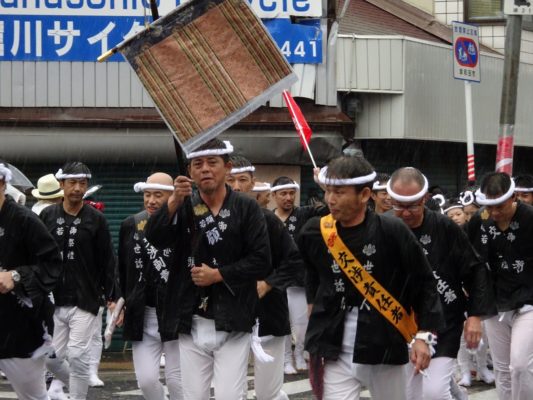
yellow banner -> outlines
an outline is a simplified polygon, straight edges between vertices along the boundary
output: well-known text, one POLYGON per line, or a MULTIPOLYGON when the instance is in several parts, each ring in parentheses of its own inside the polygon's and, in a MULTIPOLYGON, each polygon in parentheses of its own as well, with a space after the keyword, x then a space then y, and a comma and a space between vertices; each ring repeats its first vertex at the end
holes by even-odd
POLYGON ((385 317, 402 335, 409 344, 412 341, 418 329, 415 319, 414 312, 408 313, 400 303, 370 274, 365 269, 358 260, 343 242, 337 233, 335 221, 331 214, 321 218, 321 232, 324 240, 333 257, 346 276, 354 286, 373 307, 385 317))

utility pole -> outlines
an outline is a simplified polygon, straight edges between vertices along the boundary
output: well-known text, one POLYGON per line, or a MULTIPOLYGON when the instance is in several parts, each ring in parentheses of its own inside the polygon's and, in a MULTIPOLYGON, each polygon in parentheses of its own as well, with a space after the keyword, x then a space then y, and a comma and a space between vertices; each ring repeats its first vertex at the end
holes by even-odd
POLYGON ((516 114, 517 96, 517 91, 519 71, 521 40, 522 24, 522 15, 507 15, 504 64, 504 71, 500 115, 500 123, 499 134, 496 157, 496 172, 504 172, 512 176, 513 165, 514 131, 516 114))

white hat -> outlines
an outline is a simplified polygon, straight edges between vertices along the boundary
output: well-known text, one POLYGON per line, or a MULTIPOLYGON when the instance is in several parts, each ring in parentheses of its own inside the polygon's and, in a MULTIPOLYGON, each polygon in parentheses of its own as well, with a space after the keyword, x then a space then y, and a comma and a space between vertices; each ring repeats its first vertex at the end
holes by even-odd
POLYGON ((40 199, 53 199, 63 197, 64 193, 60 186, 58 181, 53 174, 49 174, 39 178, 37 184, 37 188, 32 190, 32 194, 35 198, 40 199))

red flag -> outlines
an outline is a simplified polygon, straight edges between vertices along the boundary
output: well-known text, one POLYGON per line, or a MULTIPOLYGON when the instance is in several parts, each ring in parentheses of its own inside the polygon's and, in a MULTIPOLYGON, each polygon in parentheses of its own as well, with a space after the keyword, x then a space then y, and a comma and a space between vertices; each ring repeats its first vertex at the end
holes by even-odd
POLYGON ((312 134, 311 130, 300 109, 289 92, 285 90, 283 92, 283 96, 286 103, 294 124, 299 135, 301 143, 305 150, 307 150, 306 143, 309 144, 312 134))

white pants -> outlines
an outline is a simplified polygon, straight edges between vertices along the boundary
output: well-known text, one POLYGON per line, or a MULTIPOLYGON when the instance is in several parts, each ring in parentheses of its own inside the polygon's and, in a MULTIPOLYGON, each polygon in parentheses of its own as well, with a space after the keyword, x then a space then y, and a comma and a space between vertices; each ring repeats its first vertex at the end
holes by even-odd
MULTIPOLYGON (((461 336, 460 348, 458 352, 457 359, 458 364, 462 375, 471 374, 469 373, 473 370, 473 366, 471 360, 471 355, 472 351, 467 348, 464 333, 461 336)), ((479 372, 487 368, 487 358, 489 349, 488 346, 488 341, 486 331, 485 323, 482 321, 482 342, 478 349, 475 352, 475 356, 478 375, 479 380, 479 372)))
POLYGON ((266 340, 260 342, 265 352, 275 359, 271 362, 262 362, 254 357, 254 385, 257 400, 288 400, 288 396, 281 390, 283 385, 284 375, 284 361, 285 337, 270 337, 266 340))
POLYGON ((208 400, 210 396, 210 386, 213 381, 216 400, 237 400, 242 398, 243 388, 246 383, 248 362, 251 343, 251 334, 240 332, 225 332, 215 331, 214 321, 194 316, 192 326, 191 335, 180 335, 179 343, 184 400, 208 400))
POLYGON ((508 311, 485 321, 489 343, 492 355, 497 392, 500 400, 516 400, 533 399, 533 306, 527 305, 518 310, 508 311))
POLYGON ((53 340, 53 346, 55 350, 55 355, 46 360, 46 366, 56 377, 65 383, 69 381, 69 391, 70 399, 75 400, 85 400, 87 395, 89 378, 91 339, 97 326, 98 321, 98 317, 77 307, 56 307, 54 315, 54 322, 55 326, 53 340), (68 363, 65 361, 68 357, 68 363))
POLYGON ((97 318, 95 329, 93 335, 91 339, 90 360, 90 375, 97 375, 102 354, 103 347, 102 334, 102 319, 104 307, 100 307, 97 318))
POLYGON ((406 365, 407 377, 407 399, 412 400, 452 400, 451 387, 451 382, 455 366, 455 359, 448 357, 437 357, 431 359, 429 366, 425 371, 427 376, 420 374, 414 375, 414 365, 410 362, 406 365))
POLYGON ((352 362, 357 325, 358 310, 355 308, 347 313, 344 328, 342 351, 337 361, 329 361, 325 363, 324 378, 324 399, 331 400, 359 400, 363 385, 369 389, 373 400, 405 400, 405 392, 406 382, 404 365, 386 365, 382 364, 372 365, 355 364, 352 362))
POLYGON ((5 374, 7 378, 20 400, 48 400, 46 389, 45 378, 45 357, 40 357, 36 359, 28 358, 18 358, 0 359, 0 368, 5 374))
POLYGON ((181 384, 180 359, 179 346, 178 340, 162 342, 160 337, 156 312, 155 308, 151 307, 145 307, 143 335, 143 341, 132 341, 132 350, 134 367, 137 381, 145 399, 148 400, 165 400, 164 388, 160 381, 160 361, 163 351, 166 355, 165 378, 171 400, 183 400, 181 384))
MULTIPOLYGON (((308 323, 307 304, 305 290, 303 287, 288 287, 287 292, 290 325, 295 344, 295 349, 294 353, 296 357, 303 357, 305 335, 308 323)), ((291 337, 290 335, 286 337, 285 352, 286 358, 290 359, 292 346, 291 337)))

